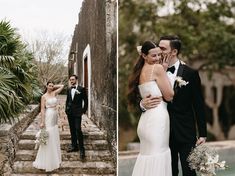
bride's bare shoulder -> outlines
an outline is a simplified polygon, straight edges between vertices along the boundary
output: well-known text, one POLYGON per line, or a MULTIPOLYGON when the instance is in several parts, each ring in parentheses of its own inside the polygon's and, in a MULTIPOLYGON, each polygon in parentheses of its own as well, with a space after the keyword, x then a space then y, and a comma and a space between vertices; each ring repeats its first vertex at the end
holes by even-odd
POLYGON ((165 71, 162 65, 160 64, 155 64, 155 68, 154 71, 157 75, 158 74, 165 72, 165 71))
POLYGON ((47 97, 46 93, 45 95, 44 93, 41 98, 41 99, 45 100, 47 97))

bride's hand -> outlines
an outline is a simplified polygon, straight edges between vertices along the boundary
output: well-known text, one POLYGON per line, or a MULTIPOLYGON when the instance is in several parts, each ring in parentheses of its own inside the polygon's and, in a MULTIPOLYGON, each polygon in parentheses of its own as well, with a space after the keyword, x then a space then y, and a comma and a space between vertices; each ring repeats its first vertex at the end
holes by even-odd
POLYGON ((45 127, 45 123, 41 123, 40 126, 41 129, 45 127))
POLYGON ((206 137, 199 137, 197 141, 196 142, 196 146, 203 144, 206 142, 206 137))

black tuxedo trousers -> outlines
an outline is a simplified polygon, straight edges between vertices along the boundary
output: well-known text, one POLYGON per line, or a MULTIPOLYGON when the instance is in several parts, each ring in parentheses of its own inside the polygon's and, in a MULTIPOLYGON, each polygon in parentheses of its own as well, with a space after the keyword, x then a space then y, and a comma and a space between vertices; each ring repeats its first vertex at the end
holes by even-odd
POLYGON ((82 117, 80 116, 76 116, 68 115, 68 119, 70 130, 71 135, 71 139, 72 147, 74 148, 78 148, 78 143, 80 149, 84 149, 83 134, 81 129, 81 125, 82 117))

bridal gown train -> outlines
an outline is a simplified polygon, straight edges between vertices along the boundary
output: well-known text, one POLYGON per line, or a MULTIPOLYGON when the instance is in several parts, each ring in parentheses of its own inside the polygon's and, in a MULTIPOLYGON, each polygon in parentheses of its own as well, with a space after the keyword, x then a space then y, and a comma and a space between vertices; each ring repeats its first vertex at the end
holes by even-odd
MULTIPOLYGON (((166 103, 162 101, 156 108, 150 109, 143 113, 142 114, 139 121, 137 131, 140 141, 140 152, 137 158, 132 175, 133 176, 172 176, 171 163, 171 154, 169 146, 169 117, 166 103)), ((150 94, 154 96, 162 96, 157 84, 155 81, 150 81, 139 85, 139 90, 142 98, 143 98, 150 94)))
POLYGON ((54 98, 50 98, 46 99, 45 121, 45 125, 47 132, 48 130, 49 136, 46 145, 40 145, 36 158, 36 160, 32 163, 35 168, 47 170, 45 171, 48 172, 56 169, 59 168, 61 161, 61 153, 60 144, 59 129, 57 123, 57 119, 58 117, 56 108, 57 102, 57 97, 52 97, 54 98))

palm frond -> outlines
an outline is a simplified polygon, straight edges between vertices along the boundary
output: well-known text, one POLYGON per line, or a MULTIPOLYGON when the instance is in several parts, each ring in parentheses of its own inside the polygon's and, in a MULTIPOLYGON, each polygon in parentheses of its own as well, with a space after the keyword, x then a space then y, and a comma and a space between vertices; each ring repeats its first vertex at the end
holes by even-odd
POLYGON ((15 60, 13 56, 10 56, 0 55, 0 66, 5 67, 9 67, 7 68, 12 67, 14 66, 14 60, 15 60))
POLYGON ((17 114, 23 110, 24 106, 23 102, 20 99, 15 93, 13 90, 5 89, 6 88, 1 88, 0 91, 0 112, 1 116, 0 119, 0 123, 12 123, 16 117, 17 114))
POLYGON ((21 40, 15 29, 11 27, 10 23, 6 21, 0 21, 0 123, 10 122, 11 123, 25 107, 26 104, 30 103, 35 96, 39 96, 40 92, 41 92, 38 87, 38 84, 35 80, 35 75, 37 75, 34 62, 33 64, 33 54, 26 50, 26 46, 21 40))

